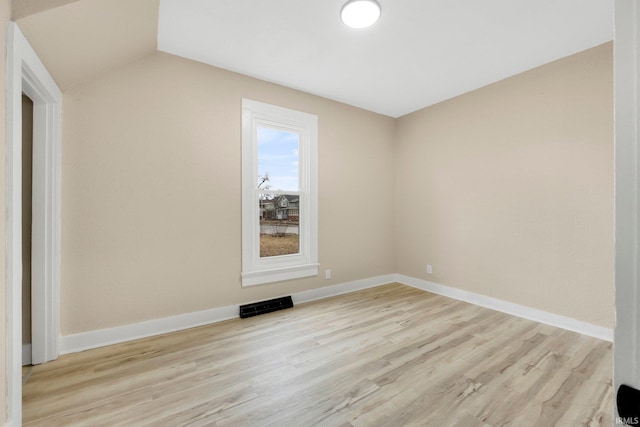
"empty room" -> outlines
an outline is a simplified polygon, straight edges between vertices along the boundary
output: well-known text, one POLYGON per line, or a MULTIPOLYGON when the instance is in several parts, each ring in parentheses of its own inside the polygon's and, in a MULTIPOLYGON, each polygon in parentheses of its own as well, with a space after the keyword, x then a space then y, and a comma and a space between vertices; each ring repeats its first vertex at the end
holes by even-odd
POLYGON ((1 0, 5 55, 3 64, 4 181, 2 329, 0 425, 19 426, 583 426, 640 425, 640 376, 636 367, 640 346, 637 286, 637 100, 636 27, 640 20, 633 1, 573 0, 548 1, 300 0, 1 0))

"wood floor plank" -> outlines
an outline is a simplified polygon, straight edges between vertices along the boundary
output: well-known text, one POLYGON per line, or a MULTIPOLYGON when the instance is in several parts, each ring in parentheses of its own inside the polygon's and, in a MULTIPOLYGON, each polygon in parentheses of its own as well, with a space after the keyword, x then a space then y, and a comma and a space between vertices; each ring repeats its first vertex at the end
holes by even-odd
POLYGON ((291 309, 247 319, 238 319, 198 328, 64 356, 59 360, 34 367, 23 388, 23 421, 25 426, 363 426, 587 426, 612 425, 612 363, 610 343, 417 290, 396 283, 300 305, 291 309))

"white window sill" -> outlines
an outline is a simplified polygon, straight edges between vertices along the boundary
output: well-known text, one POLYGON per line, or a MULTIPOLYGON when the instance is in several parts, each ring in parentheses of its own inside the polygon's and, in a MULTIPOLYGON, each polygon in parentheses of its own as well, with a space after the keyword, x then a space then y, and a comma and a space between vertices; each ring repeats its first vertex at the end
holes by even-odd
POLYGON ((314 276, 318 276, 319 264, 307 264, 290 267, 286 267, 249 272, 245 272, 241 273, 242 283, 242 287, 252 286, 275 282, 294 279, 314 276))

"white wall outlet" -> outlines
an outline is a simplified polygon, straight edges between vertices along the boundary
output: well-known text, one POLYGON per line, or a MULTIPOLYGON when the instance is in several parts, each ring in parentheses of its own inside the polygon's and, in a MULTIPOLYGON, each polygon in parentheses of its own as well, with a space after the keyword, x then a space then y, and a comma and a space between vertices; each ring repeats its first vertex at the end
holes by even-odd
POLYGON ((433 265, 427 264, 426 270, 427 272, 427 274, 432 274, 433 271, 432 266, 433 265))
POLYGON ((325 279, 327 280, 331 278, 331 271, 330 269, 326 269, 325 272, 325 279))

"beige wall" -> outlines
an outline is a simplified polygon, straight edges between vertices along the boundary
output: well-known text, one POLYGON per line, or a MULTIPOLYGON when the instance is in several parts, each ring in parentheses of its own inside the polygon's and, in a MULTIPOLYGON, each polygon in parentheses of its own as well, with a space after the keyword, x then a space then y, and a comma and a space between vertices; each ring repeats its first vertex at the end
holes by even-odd
POLYGON ((47 10, 78 1, 79 0, 14 0, 12 8, 12 19, 16 20, 47 10))
MULTIPOLYGON (((7 351, 6 340, 6 321, 7 317, 6 308, 6 275, 5 224, 6 220, 5 215, 5 161, 0 161, 0 241, 4 243, 0 245, 0 369, 2 373, 0 376, 0 425, 6 424, 7 414, 7 396, 6 355, 7 351)), ((0 130, 0 151, 4 154, 6 151, 6 99, 6 39, 7 23, 10 17, 11 11, 11 2, 8 0, 0 0, 0 52, 0 82, 4 82, 0 85, 0 130)))
POLYGON ((155 53, 84 85, 67 90, 63 93, 61 328, 65 335, 216 307, 265 299, 300 291, 394 272, 392 217, 394 120, 349 106, 162 53, 155 53), (321 270, 332 269, 332 279, 312 278, 247 288, 240 287, 241 255, 241 99, 245 97, 319 115, 319 257, 321 270))
POLYGON ((25 36, 56 81, 59 88, 63 91, 77 84, 90 82, 99 76, 119 68, 128 63, 157 51, 159 0, 93 0, 87 1, 53 0, 19 0, 19 3, 26 2, 26 8, 30 4, 36 7, 37 13, 24 17, 17 6, 13 8, 14 18, 22 17, 17 22, 25 36), (41 8, 51 8, 40 13, 41 8), (70 3, 63 7, 58 7, 65 3, 70 3))
POLYGON ((395 223, 398 272, 431 281, 608 327, 613 327, 613 110, 612 43, 607 43, 398 119, 395 157, 395 223), (433 275, 426 275, 426 263, 433 264, 433 275))
POLYGON ((608 327, 613 326, 613 271, 612 46, 607 44, 544 66, 396 120, 163 53, 154 54, 64 93, 63 154, 62 331, 64 335, 261 299, 383 274, 397 272, 608 327), (321 269, 332 268, 333 279, 312 278, 249 288, 240 287, 240 103, 242 96, 317 114, 320 122, 320 243, 321 269), (426 263, 434 265, 434 275, 425 275, 426 263))

